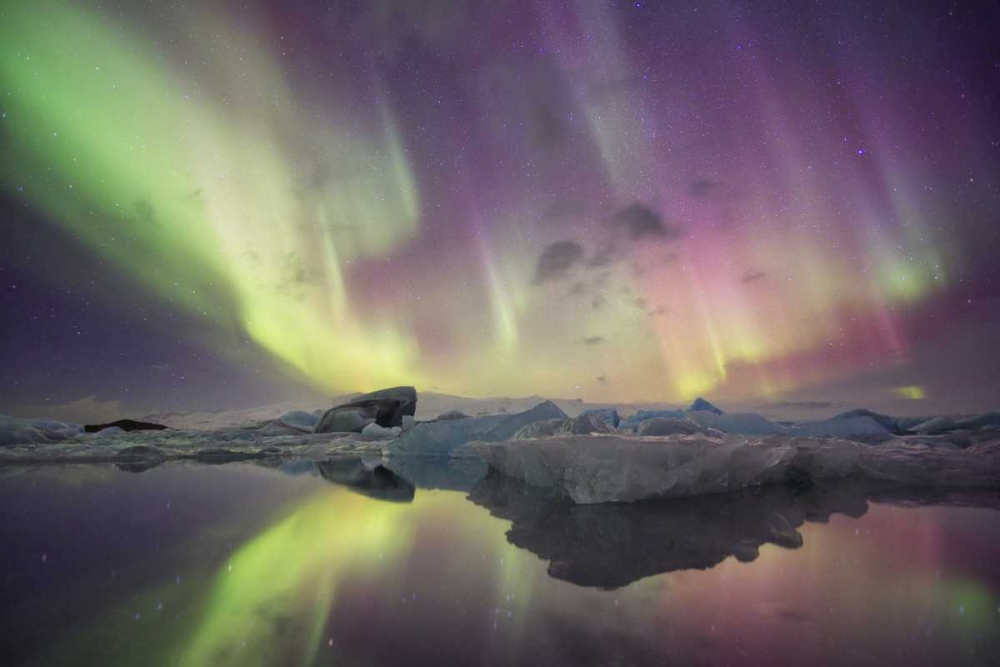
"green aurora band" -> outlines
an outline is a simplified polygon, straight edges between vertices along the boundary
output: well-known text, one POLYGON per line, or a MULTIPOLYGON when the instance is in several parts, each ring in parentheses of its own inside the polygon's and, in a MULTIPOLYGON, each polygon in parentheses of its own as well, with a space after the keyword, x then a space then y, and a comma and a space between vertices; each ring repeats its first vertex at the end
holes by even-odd
MULTIPOLYGON (((227 34, 239 57, 215 57, 205 75, 244 85, 219 99, 171 69, 163 57, 123 31, 110 29, 96 17, 71 5, 48 1, 9 6, 0 22, 0 81, 8 92, 5 120, 12 148, 0 165, 4 183, 15 183, 19 194, 90 249, 160 296, 211 322, 238 321, 238 331, 219 331, 234 341, 247 337, 323 388, 376 386, 413 376, 414 343, 388 321, 364 324, 353 314, 345 292, 343 270, 354 259, 384 255, 416 232, 419 199, 391 113, 384 108, 366 137, 295 111, 293 96, 279 72, 247 35, 227 34), (301 146, 279 130, 281 121, 313 126, 311 146, 301 146), (329 164, 339 172, 319 194, 297 187, 329 164), (318 155, 319 166, 295 156, 318 155), (300 232, 304 225, 316 231, 309 236, 300 232)), ((223 21, 200 31, 224 30, 223 21)))

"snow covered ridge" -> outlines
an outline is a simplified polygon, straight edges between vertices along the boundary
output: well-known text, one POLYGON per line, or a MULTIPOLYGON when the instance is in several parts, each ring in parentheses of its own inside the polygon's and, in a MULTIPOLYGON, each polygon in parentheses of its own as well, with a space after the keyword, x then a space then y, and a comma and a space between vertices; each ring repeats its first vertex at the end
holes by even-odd
POLYGON ((463 450, 473 452, 502 474, 567 497, 580 504, 634 501, 726 492, 771 484, 810 485, 812 481, 855 477, 910 487, 978 489, 1000 489, 1000 438, 976 444, 965 449, 909 444, 901 440, 875 447, 837 438, 810 438, 775 435, 752 438, 732 434, 720 439, 700 434, 660 437, 603 434, 597 435, 568 435, 493 443, 472 443, 463 450))

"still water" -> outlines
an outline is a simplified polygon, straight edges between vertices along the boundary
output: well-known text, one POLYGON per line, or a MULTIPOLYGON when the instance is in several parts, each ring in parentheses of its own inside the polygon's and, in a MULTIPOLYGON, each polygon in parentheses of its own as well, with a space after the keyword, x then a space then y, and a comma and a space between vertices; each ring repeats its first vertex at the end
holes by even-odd
POLYGON ((321 465, 298 461, 276 470, 253 465, 167 466, 137 473, 104 466, 0 470, 0 665, 273 665, 682 664, 932 665, 995 664, 1000 646, 1000 533, 1000 499, 991 496, 920 499, 876 494, 845 486, 794 492, 778 489, 640 506, 575 507, 504 479, 476 480, 481 471, 426 467, 404 473, 419 481, 416 490, 385 471, 374 472, 356 462, 321 465))

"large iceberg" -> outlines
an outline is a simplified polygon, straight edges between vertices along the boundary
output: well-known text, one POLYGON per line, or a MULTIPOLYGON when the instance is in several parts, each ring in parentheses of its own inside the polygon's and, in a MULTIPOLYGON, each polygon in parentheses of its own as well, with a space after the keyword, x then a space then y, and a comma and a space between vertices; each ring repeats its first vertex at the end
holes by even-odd
POLYGON ((996 488, 1000 483, 1000 440, 976 444, 966 449, 934 447, 897 441, 874 447, 836 438, 807 438, 776 435, 754 438, 729 434, 723 439, 699 435, 662 438, 615 435, 575 435, 496 443, 473 443, 467 448, 480 456, 495 470, 537 487, 550 489, 581 504, 623 502, 724 492, 776 483, 808 484, 815 480, 861 477, 912 486, 975 488, 996 488))

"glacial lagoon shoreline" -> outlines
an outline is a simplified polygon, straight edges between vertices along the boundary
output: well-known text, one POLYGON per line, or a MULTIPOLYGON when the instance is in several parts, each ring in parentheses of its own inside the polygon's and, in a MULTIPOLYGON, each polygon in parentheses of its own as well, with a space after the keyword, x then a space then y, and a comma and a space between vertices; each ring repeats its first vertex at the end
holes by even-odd
POLYGON ((417 394, 413 387, 396 387, 358 396, 325 411, 292 411, 262 422, 209 429, 177 429, 127 420, 100 429, 46 420, 20 420, 5 417, 0 424, 0 467, 58 464, 113 464, 134 472, 173 462, 216 464, 250 460, 275 467, 288 460, 327 461, 362 457, 385 462, 387 469, 407 469, 406 462, 427 459, 464 459, 581 504, 628 502, 728 492, 768 485, 806 486, 822 480, 859 479, 906 489, 1000 491, 1000 412, 964 417, 897 418, 865 410, 848 411, 827 420, 775 423, 755 413, 726 413, 700 397, 688 409, 640 411, 622 417, 614 408, 587 410, 572 418, 549 400, 519 412, 469 416, 453 410, 431 420, 415 421, 417 394))

